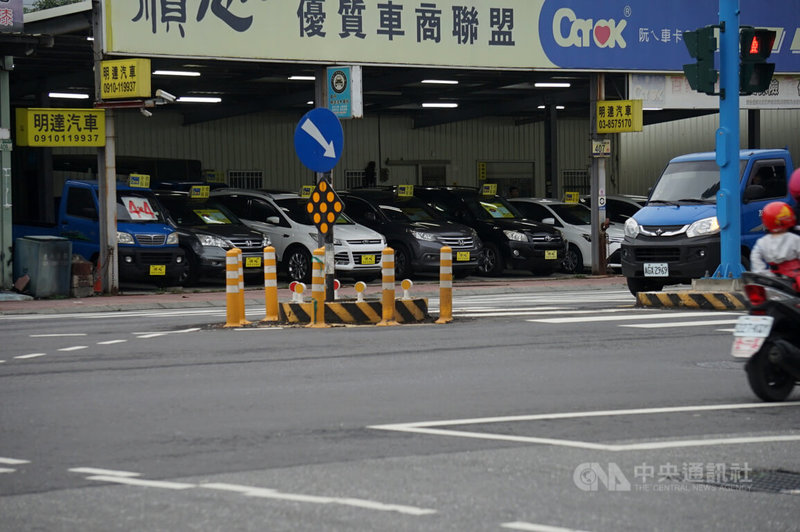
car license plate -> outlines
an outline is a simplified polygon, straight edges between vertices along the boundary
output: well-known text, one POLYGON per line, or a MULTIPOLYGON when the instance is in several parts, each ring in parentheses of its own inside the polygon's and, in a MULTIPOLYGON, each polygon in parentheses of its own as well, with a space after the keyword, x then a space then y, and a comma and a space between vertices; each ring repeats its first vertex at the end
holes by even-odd
POLYGON ((362 255, 361 258, 361 264, 364 265, 372 265, 376 264, 376 256, 374 255, 362 255))
POLYGON ((545 250, 545 259, 548 260, 557 260, 558 258, 558 251, 556 250, 545 250))
POLYGON ((470 252, 456 252, 456 261, 458 262, 462 262, 469 261, 470 259, 470 252))
POLYGON ((245 267, 251 268, 252 267, 260 267, 261 265, 261 257, 246 257, 245 260, 245 267))
POLYGON ((166 265, 150 265, 149 270, 149 274, 152 276, 162 276, 166 275, 166 265))
POLYGON ((644 277, 669 277, 669 268, 668 263, 644 263, 644 277))
POLYGON ((755 316, 747 315, 738 318, 734 331, 734 341, 731 350, 731 355, 738 358, 749 358, 759 350, 770 333, 774 320, 771 316, 755 316))

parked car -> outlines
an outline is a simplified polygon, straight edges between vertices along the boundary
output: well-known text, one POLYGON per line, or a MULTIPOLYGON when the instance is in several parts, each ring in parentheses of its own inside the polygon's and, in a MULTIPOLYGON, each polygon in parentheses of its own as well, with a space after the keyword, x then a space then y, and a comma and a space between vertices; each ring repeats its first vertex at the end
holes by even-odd
POLYGON ((263 250, 270 242, 267 236, 246 226, 238 217, 213 198, 191 198, 188 192, 159 190, 154 192, 158 199, 168 212, 169 221, 177 228, 180 247, 185 250, 188 268, 181 283, 188 286, 195 284, 203 277, 212 277, 216 279, 224 279, 226 270, 226 252, 233 248, 241 249, 244 275, 263 274, 263 250))
POLYGON ((480 189, 472 187, 454 187, 448 186, 430 187, 420 186, 414 188, 414 194, 450 220, 466 225, 475 229, 484 245, 484 255, 477 271, 485 275, 500 276, 506 268, 531 270, 535 275, 550 275, 557 269, 566 251, 566 244, 560 232, 554 227, 525 219, 507 200, 497 195, 483 195, 480 189))
MULTIPOLYGON (((613 223, 624 224, 631 217, 642 207, 647 203, 647 196, 631 195, 606 195, 606 217, 613 223)), ((591 195, 585 195, 580 197, 580 203, 591 208, 591 195)))
MULTIPOLYGON (((567 273, 581 273, 585 268, 592 269, 591 221, 591 209, 578 203, 566 203, 550 199, 530 198, 515 198, 509 200, 519 211, 526 218, 557 227, 561 232, 568 245, 562 266, 567 273)), ((624 235, 623 228, 612 223, 607 229, 608 243, 606 254, 608 265, 613 268, 621 268, 619 256, 619 251, 624 235)))
POLYGON ((382 234, 395 254, 395 273, 397 278, 409 277, 416 272, 429 271, 439 272, 441 260, 441 248, 446 245, 453 250, 453 272, 455 277, 464 277, 476 270, 482 258, 483 247, 476 230, 461 224, 449 221, 419 198, 398 196, 395 191, 390 187, 358 189, 340 194, 345 204, 345 213, 356 221, 382 234))
MULTIPOLYGON (((258 190, 238 189, 219 189, 211 192, 211 196, 234 212, 249 226, 268 235, 276 252, 277 260, 292 280, 310 282, 312 253, 318 246, 318 232, 310 219, 306 208, 308 200, 292 193, 272 193, 258 190)), ((356 280, 370 281, 379 277, 381 272, 381 255, 386 244, 383 236, 342 214, 337 218, 333 234, 336 272, 356 280)))

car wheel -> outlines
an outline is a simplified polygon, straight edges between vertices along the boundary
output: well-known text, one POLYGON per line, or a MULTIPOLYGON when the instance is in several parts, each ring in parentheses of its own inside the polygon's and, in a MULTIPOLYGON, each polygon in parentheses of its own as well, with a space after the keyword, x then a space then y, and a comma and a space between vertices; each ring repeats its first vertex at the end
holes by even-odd
POLYGON ((311 254, 303 247, 298 246, 290 249, 285 255, 286 268, 289 278, 293 281, 308 283, 311 281, 311 254))
POLYGON ((484 252, 483 259, 478 268, 479 273, 488 276, 498 276, 502 275, 504 268, 503 259, 496 245, 486 242, 484 252))
POLYGON ((184 270, 180 275, 178 279, 180 285, 188 287, 197 285, 200 279, 199 264, 197 259, 193 252, 187 249, 184 249, 185 255, 186 266, 184 270))
POLYGON ((646 279, 628 277, 626 280, 630 292, 635 296, 640 292, 656 291, 660 291, 663 287, 665 283, 661 281, 657 281, 646 279))
POLYGON ((782 401, 788 397, 794 387, 795 379, 782 368, 769 360, 769 356, 772 351, 780 348, 768 339, 759 351, 749 359, 745 367, 749 384, 756 396, 765 401, 772 402, 782 401))
POLYGON ((583 257, 578 247, 573 244, 570 244, 562 262, 562 268, 566 273, 579 274, 583 272, 584 265, 583 264, 583 257))
POLYGON ((411 257, 410 253, 404 245, 390 245, 394 249, 395 269, 395 274, 396 278, 401 280, 413 276, 413 268, 411 262, 411 257))

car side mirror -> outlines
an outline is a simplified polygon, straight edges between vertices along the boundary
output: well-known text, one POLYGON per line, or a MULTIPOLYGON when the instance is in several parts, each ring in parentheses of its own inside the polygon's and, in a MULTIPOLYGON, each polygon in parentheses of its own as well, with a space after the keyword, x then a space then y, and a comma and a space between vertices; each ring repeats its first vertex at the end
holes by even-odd
POLYGON ((555 218, 552 217, 542 218, 541 222, 548 225, 555 225, 555 218))
POLYGON ((279 225, 280 223, 280 218, 277 216, 270 216, 266 218, 266 222, 275 225, 279 225))

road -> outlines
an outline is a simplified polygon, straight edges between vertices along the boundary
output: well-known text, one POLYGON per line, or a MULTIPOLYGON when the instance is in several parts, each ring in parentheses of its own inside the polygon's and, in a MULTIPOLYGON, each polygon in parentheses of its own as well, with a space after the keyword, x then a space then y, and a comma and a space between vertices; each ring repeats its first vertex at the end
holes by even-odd
POLYGON ((798 530, 800 403, 760 404, 749 391, 741 365, 729 358, 730 332, 738 312, 695 312, 633 308, 633 298, 624 290, 519 290, 509 293, 473 293, 455 298, 453 324, 317 329, 278 327, 223 329, 224 309, 214 308, 102 313, 0 316, 3 345, 0 361, 0 530, 286 530, 377 531, 590 530, 798 530))

